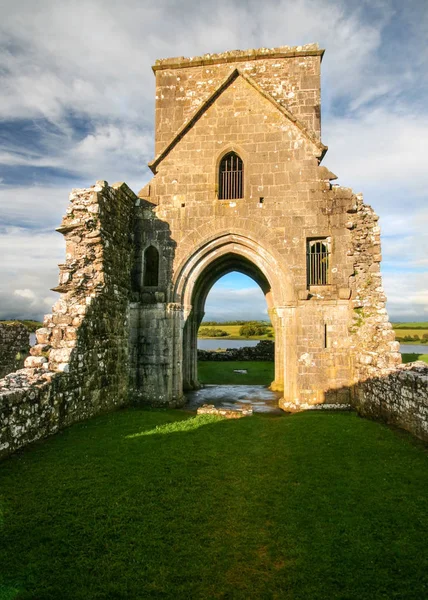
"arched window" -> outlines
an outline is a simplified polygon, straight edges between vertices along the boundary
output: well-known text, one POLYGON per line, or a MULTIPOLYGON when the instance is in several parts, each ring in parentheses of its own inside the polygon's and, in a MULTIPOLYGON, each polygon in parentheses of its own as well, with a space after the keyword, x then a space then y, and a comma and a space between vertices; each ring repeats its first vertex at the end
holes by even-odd
POLYGON ((329 249, 329 245, 326 239, 316 239, 314 240, 309 240, 307 244, 307 265, 308 285, 318 286, 321 285, 327 285, 330 283, 329 278, 329 260, 330 254, 329 249))
POLYGON ((243 198, 244 193, 243 170, 243 160, 234 152, 230 152, 222 158, 219 168, 219 172, 218 195, 219 199, 232 199, 243 198))
POLYGON ((159 252, 154 246, 150 246, 145 249, 144 255, 144 267, 143 286, 158 286, 159 276, 159 252))

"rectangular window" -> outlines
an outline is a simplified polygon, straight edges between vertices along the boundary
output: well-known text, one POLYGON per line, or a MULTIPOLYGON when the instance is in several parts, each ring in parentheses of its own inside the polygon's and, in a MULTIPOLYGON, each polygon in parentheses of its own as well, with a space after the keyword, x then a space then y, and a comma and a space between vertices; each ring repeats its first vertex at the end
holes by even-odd
POLYGON ((329 244, 326 238, 316 239, 308 240, 307 245, 307 281, 309 286, 315 286, 328 285, 330 282, 329 266, 330 260, 330 249, 329 244))

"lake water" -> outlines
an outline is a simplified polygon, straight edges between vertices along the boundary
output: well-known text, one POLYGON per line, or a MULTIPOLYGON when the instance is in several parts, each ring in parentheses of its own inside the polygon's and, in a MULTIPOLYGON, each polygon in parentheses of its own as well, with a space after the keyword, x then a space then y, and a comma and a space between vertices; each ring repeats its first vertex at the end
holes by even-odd
POLYGON ((416 344, 415 345, 411 344, 400 344, 400 352, 403 353, 411 353, 424 354, 428 354, 428 345, 416 344))
POLYGON ((232 348, 250 347, 254 347, 258 344, 259 340, 229 340, 218 338, 214 339, 198 339, 198 349, 203 350, 212 350, 232 348))
MULTIPOLYGON (((198 339, 198 349, 203 350, 213 350, 231 348, 240 348, 245 346, 249 346, 253 347, 256 346, 259 340, 231 340, 218 338, 220 339, 198 339)), ((428 354, 428 345, 416 344, 400 344, 400 353, 407 353, 428 354)))
MULTIPOLYGON (((246 346, 256 346, 259 340, 236 340, 214 339, 198 339, 198 349, 205 350, 213 350, 231 348, 240 348, 246 346)), ((30 333, 30 345, 33 346, 36 342, 36 337, 35 333, 30 333)))

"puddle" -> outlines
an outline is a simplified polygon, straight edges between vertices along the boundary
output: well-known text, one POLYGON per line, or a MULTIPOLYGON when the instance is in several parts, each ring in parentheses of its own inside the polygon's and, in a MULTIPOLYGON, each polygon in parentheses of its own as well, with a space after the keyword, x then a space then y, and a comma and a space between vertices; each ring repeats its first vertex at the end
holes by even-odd
POLYGON ((236 409, 239 404, 251 405, 255 413, 262 413, 285 414, 278 407, 278 400, 282 395, 278 392, 274 392, 270 390, 265 386, 259 385, 206 385, 198 390, 186 392, 187 402, 183 409, 191 410, 195 410, 204 404, 212 404, 220 408, 225 408, 236 409))

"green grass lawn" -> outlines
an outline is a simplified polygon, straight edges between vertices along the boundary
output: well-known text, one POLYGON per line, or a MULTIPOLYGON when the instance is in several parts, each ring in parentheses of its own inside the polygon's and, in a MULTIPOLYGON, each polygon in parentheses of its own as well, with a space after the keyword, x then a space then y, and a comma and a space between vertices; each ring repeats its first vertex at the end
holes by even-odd
POLYGON ((72 427, 54 437, 34 445, 0 464, 0 596, 1 600, 184 599, 279 599, 302 600, 327 599, 425 599, 428 595, 427 511, 428 459, 425 447, 405 434, 348 413, 303 413, 291 416, 260 415, 238 420, 224 420, 208 415, 196 417, 183 411, 134 409, 102 416, 72 427))
POLYGON ((408 363, 413 362, 419 360, 428 363, 428 354, 407 353, 403 353, 402 355, 402 359, 403 363, 408 363))
MULTIPOLYGON (((401 342, 410 344, 421 343, 426 343, 422 338, 423 334, 428 334, 428 322, 412 322, 410 323, 393 323, 393 327, 397 337, 402 339, 405 336, 411 335, 412 336, 417 335, 421 338, 420 342, 416 341, 410 342, 401 342)), ((269 338, 267 334, 260 336, 260 335, 247 338, 243 336, 240 336, 239 331, 242 325, 226 325, 219 323, 208 326, 202 322, 201 328, 217 328, 227 332, 229 336, 222 338, 209 338, 205 336, 197 336, 201 339, 231 339, 235 340, 254 339, 272 339, 273 342, 275 338, 269 338)), ((274 337, 274 330, 272 326, 268 326, 268 330, 274 337)))
POLYGON ((198 361, 198 378, 201 383, 206 384, 234 384, 257 385, 269 385, 274 379, 274 362, 262 361, 226 361, 222 362, 218 361, 198 361), (232 372, 236 369, 245 369, 249 372, 246 374, 240 374, 232 372))
POLYGON ((18 320, 0 320, 0 323, 10 324, 15 323, 20 323, 27 327, 28 331, 34 332, 39 328, 43 327, 43 323, 38 321, 32 320, 22 320, 16 319, 18 320))
POLYGON ((405 322, 401 323, 392 323, 394 329, 399 330, 413 329, 417 329, 418 330, 423 329, 428 331, 428 322, 405 322))

